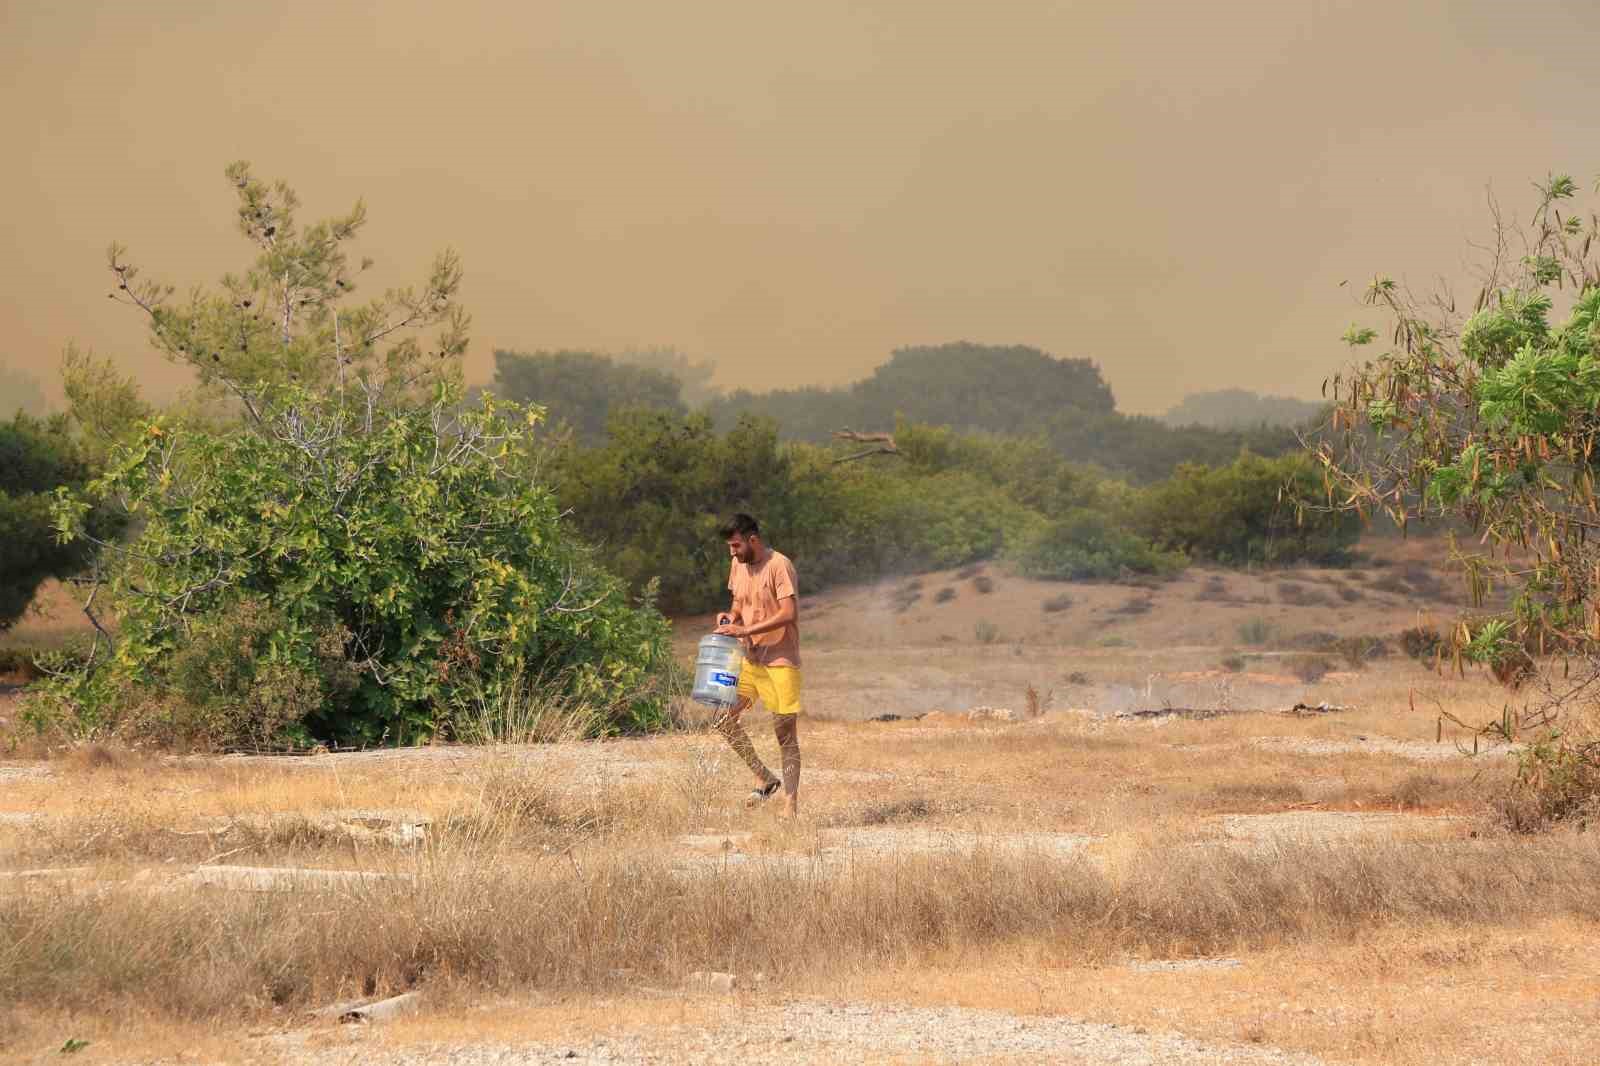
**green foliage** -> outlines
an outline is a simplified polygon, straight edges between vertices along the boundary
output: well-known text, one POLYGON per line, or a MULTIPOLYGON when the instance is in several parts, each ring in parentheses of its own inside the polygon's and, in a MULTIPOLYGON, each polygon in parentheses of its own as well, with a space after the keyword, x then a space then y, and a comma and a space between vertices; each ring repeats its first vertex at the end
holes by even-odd
POLYGON ((1050 580, 1108 580, 1135 574, 1170 575, 1182 569, 1184 561, 1179 554, 1157 550, 1148 542, 1126 531, 1104 513, 1078 508, 1067 512, 1063 517, 1037 526, 1025 534, 1011 556, 1020 571, 1025 576, 1050 580))
POLYGON ((358 202, 348 213, 301 228, 297 215, 299 196, 283 181, 270 185, 255 179, 247 163, 237 162, 226 169, 237 198, 236 217, 239 230, 257 251, 245 273, 224 275, 215 289, 193 288, 186 299, 177 299, 175 286, 143 279, 140 269, 128 262, 124 246, 112 244, 107 259, 118 289, 112 295, 145 313, 153 346, 170 359, 194 369, 203 389, 234 400, 259 419, 256 391, 264 386, 299 384, 363 410, 425 399, 436 381, 459 380, 459 360, 466 347, 469 317, 455 301, 461 278, 460 258, 450 250, 437 255, 424 284, 393 289, 365 303, 352 303, 360 274, 373 265, 370 259, 351 261, 349 244, 366 225, 366 207, 358 202))
POLYGON ((1036 520, 1031 510, 982 473, 921 459, 839 464, 836 452, 804 445, 780 447, 773 424, 746 418, 725 434, 715 432, 707 416, 632 409, 613 416, 607 443, 595 449, 570 449, 559 459, 559 497, 587 538, 605 550, 608 564, 637 587, 658 578, 662 605, 670 611, 706 610, 726 601, 727 555, 715 531, 727 513, 741 509, 759 516, 769 542, 800 562, 807 588, 898 573, 955 567, 1002 554, 1012 533, 1036 520))
POLYGON ((1263 422, 1281 422, 1285 408, 1273 400, 1261 401, 1274 417, 1249 420, 1244 426, 1170 425, 1155 418, 1123 415, 1114 409, 1114 398, 1095 364, 1086 360, 1056 359, 1038 349, 957 343, 934 347, 900 349, 868 378, 842 389, 812 387, 758 394, 738 390, 715 399, 709 409, 719 427, 731 427, 741 415, 756 415, 774 420, 784 438, 823 443, 839 428, 882 428, 894 421, 1036 439, 1056 453, 1056 460, 1094 466, 1140 483, 1165 478, 1180 462, 1227 463, 1245 447, 1260 454, 1280 454, 1301 448, 1292 428, 1263 422))
POLYGON ((121 374, 109 360, 98 360, 91 354, 69 346, 63 360, 62 373, 63 386, 68 402, 68 414, 76 429, 80 443, 95 468, 103 467, 111 452, 120 445, 131 443, 136 438, 141 427, 153 417, 154 409, 143 400, 137 383, 129 376, 121 374))
POLYGON ((1338 565, 1348 562, 1349 552, 1359 537, 1359 518, 1318 505, 1326 501, 1323 480, 1312 461, 1296 455, 1269 459, 1245 453, 1227 466, 1211 468, 1185 463, 1170 478, 1147 489, 1132 508, 1130 527, 1162 549, 1182 552, 1192 558, 1233 565, 1303 562, 1338 565))
POLYGON ((558 425, 569 427, 581 443, 593 444, 603 440, 611 414, 630 408, 653 408, 682 414, 685 410, 679 380, 672 371, 622 362, 597 353, 574 351, 537 352, 529 354, 496 350, 493 389, 496 395, 518 402, 539 404, 551 412, 558 425))
POLYGON ((1140 492, 1067 462, 1045 439, 973 433, 900 421, 895 428, 896 455, 846 462, 840 448, 780 444, 773 423, 747 419, 718 434, 707 416, 635 408, 613 414, 605 444, 592 448, 568 447, 556 458, 558 496, 588 540, 604 548, 609 565, 636 587, 658 578, 663 606, 670 611, 708 610, 723 602, 728 562, 714 531, 727 512, 741 509, 760 516, 768 541, 798 560, 808 588, 1004 558, 1025 575, 1057 580, 1114 579, 1134 574, 1169 575, 1182 568, 1189 549, 1229 562, 1334 558, 1354 536, 1353 519, 1316 512, 1297 525, 1293 502, 1315 480, 1306 464, 1244 457, 1221 474, 1187 467, 1181 479, 1140 492), (1163 508, 1187 508, 1193 513, 1166 520, 1163 508))
POLYGON ((842 389, 805 388, 756 394, 741 390, 718 399, 710 408, 719 425, 731 425, 740 415, 755 414, 776 420, 786 437, 816 442, 826 441, 834 430, 849 427, 881 428, 901 417, 909 421, 969 430, 1022 433, 1038 427, 1042 418, 1064 409, 1077 412, 1112 411, 1115 401, 1097 366, 1088 360, 1055 358, 1044 352, 1023 346, 1000 347, 959 342, 939 346, 900 348, 868 378, 842 389))
POLYGON ((1467 526, 1488 549, 1482 556, 1457 552, 1476 606, 1497 582, 1512 592, 1510 607, 1496 618, 1460 624, 1445 648, 1425 630, 1406 634, 1407 651, 1417 655, 1437 646, 1458 663, 1482 663, 1511 688, 1538 676, 1530 652, 1555 651, 1577 658, 1588 669, 1552 671, 1540 680, 1547 697, 1482 728, 1504 740, 1523 740, 1518 790, 1507 802, 1525 805, 1534 824, 1571 815, 1600 795, 1600 753, 1591 692, 1600 668, 1600 556, 1593 537, 1600 438, 1600 259, 1593 254, 1600 227, 1593 212, 1574 209, 1577 183, 1562 174, 1539 184, 1539 199, 1525 224, 1497 215, 1498 235, 1480 272, 1487 281, 1463 321, 1451 298, 1418 303, 1389 279, 1376 279, 1366 298, 1393 318, 1394 348, 1334 379, 1335 420, 1349 432, 1322 445, 1321 456, 1347 506, 1386 513, 1404 528, 1410 521, 1442 519, 1467 526), (1559 303, 1570 307, 1563 321, 1554 321, 1559 303))
POLYGON ((332 626, 306 640, 307 655, 280 656, 274 642, 295 631, 295 620, 261 600, 247 597, 202 614, 192 622, 186 641, 174 650, 164 667, 170 698, 144 716, 135 726, 159 741, 191 747, 270 749, 306 746, 313 738, 305 723, 314 720, 331 701, 347 696, 359 683, 359 675, 344 655, 351 633, 332 626))
POLYGON ((530 474, 542 411, 493 401, 463 404, 457 362, 466 342, 466 314, 453 304, 461 270, 453 254, 440 256, 423 288, 397 290, 364 305, 342 306, 353 285, 345 246, 364 222, 363 210, 300 230, 291 189, 260 184, 241 163, 231 168, 241 229, 258 251, 248 271, 174 305, 171 288, 141 281, 116 246, 110 264, 124 298, 146 313, 156 347, 199 370, 204 386, 232 399, 240 417, 226 420, 166 416, 140 421, 136 395, 109 369, 80 360, 75 405, 87 427, 103 421, 109 442, 107 467, 82 491, 57 489, 51 516, 65 543, 103 548, 104 586, 119 620, 114 647, 97 647, 85 663, 54 662, 30 712, 44 724, 85 734, 123 728, 187 742, 234 746, 402 743, 453 732, 457 715, 535 677, 548 695, 594 711, 595 728, 608 731, 647 727, 664 713, 656 678, 667 658, 667 624, 648 602, 637 604, 570 533, 549 487, 530 474), (136 531, 127 544, 107 540, 91 521, 97 507, 110 509, 136 531))
MULTIPOLYGON (((552 492, 516 477, 507 460, 523 453, 537 421, 534 413, 494 406, 458 410, 454 390, 442 385, 432 406, 394 409, 368 433, 335 398, 287 388, 257 396, 264 421, 221 434, 153 423, 139 445, 121 452, 91 494, 121 501, 140 532, 126 550, 117 549, 109 586, 122 616, 116 655, 96 668, 110 672, 114 687, 170 694, 180 707, 237 714, 237 723, 213 731, 226 743, 321 739, 350 744, 409 742, 448 730, 451 716, 480 686, 525 671, 558 680, 563 692, 610 709, 609 727, 634 728, 660 709, 629 702, 665 653, 666 627, 653 610, 629 606, 619 582, 599 569, 563 533, 552 492), (230 631, 248 651, 230 654, 230 631)), ((72 534, 84 504, 63 493, 56 513, 72 534)), ((83 705, 74 712, 99 721, 108 709, 83 705)))
MULTIPOLYGON (((0 423, 0 631, 7 629, 23 616, 39 586, 49 578, 67 578, 79 572, 93 556, 91 544, 59 544, 49 510, 53 491, 63 487, 81 487, 91 475, 90 464, 63 415, 40 419, 18 412, 8 421, 0 423)), ((109 535, 114 524, 98 510, 85 517, 101 535, 109 535)))
POLYGON ((1245 389, 1230 388, 1191 394, 1161 417, 1164 423, 1172 427, 1201 426, 1216 429, 1248 429, 1264 426, 1299 427, 1311 424, 1323 417, 1325 404, 1284 397, 1261 395, 1245 389))
POLYGON ((780 452, 772 426, 748 419, 724 435, 713 432, 709 418, 634 408, 612 416, 608 441, 600 448, 567 450, 557 465, 557 494, 586 538, 605 552, 608 566, 638 589, 657 580, 663 607, 670 610, 707 609, 726 599, 727 551, 715 532, 726 514, 741 509, 760 515, 775 532, 774 543, 788 545, 784 505, 801 495, 790 460, 780 452))
POLYGON ((1268 456, 1300 453, 1303 449, 1295 430, 1287 426, 1271 425, 1227 429, 1198 426, 1171 427, 1153 418, 1106 412, 1083 415, 1070 412, 1053 414, 1039 426, 1048 441, 1063 457, 1078 463, 1093 464, 1108 473, 1142 485, 1168 477, 1183 463, 1217 466, 1231 462, 1243 451, 1268 456))

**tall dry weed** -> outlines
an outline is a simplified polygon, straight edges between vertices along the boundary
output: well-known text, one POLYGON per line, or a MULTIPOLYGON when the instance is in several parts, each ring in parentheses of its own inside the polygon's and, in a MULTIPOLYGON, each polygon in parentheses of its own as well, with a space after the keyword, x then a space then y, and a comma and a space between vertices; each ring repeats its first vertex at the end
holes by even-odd
POLYGON ((792 861, 681 868, 657 854, 594 853, 486 863, 484 854, 436 849, 412 859, 408 877, 325 892, 218 894, 175 886, 156 894, 139 887, 97 893, 15 892, 0 898, 0 1001, 61 1010, 134 1010, 180 1018, 236 1016, 443 981, 489 990, 605 988, 623 979, 670 982, 690 970, 764 971, 779 977, 836 974, 968 948, 1032 942, 1087 960, 1141 953, 1167 957, 1328 938, 1343 939, 1385 923, 1515 924, 1557 916, 1600 919, 1599 842, 1583 835, 1483 841, 1161 849, 1133 855, 1114 879, 1086 860, 994 851, 981 844, 967 853, 854 862, 842 870, 792 861))

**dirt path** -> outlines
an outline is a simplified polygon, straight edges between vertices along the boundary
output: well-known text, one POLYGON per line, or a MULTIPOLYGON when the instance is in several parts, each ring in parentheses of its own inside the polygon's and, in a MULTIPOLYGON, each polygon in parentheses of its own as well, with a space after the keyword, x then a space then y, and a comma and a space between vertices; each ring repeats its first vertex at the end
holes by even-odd
POLYGON ((1217 1066, 1318 1066, 1320 1059, 1267 1047, 1202 1043, 1182 1036, 1062 1018, 950 1007, 905 1007, 829 1002, 802 1001, 744 1012, 732 1009, 716 1026, 673 1025, 648 1032, 589 1038, 568 1043, 548 1042, 468 1046, 428 1045, 377 1050, 365 1035, 353 1037, 349 1047, 293 1050, 295 1061, 329 1066, 367 1062, 376 1066, 509 1066, 534 1063, 631 1064, 695 1063, 710 1066, 755 1066, 817 1062, 921 1064, 967 1063, 1058 1063, 1073 1066, 1217 1066))

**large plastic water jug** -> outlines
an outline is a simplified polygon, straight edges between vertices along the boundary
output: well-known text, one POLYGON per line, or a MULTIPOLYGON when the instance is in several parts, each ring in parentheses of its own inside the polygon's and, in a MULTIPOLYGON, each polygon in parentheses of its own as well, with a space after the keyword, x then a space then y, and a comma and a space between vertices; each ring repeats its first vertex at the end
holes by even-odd
POLYGON ((712 633, 699 641, 694 680, 691 696, 696 702, 720 709, 732 708, 738 702, 737 689, 744 658, 743 647, 737 638, 712 633))

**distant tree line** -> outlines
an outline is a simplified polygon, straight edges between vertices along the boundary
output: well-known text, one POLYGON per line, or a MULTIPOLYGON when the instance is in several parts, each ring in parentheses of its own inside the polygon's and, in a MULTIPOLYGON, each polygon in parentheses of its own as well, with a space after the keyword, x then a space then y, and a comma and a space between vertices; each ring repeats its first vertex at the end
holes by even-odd
MULTIPOLYGON (((1233 424, 1187 425, 1116 411, 1113 393, 1093 361, 1061 358, 1024 346, 999 347, 964 343, 899 349, 868 377, 849 386, 797 388, 758 393, 743 390, 711 395, 699 408, 719 431, 728 432, 745 416, 771 420, 782 440, 825 444, 839 428, 884 430, 899 420, 960 430, 1041 437, 1063 458, 1140 484, 1168 477, 1181 463, 1227 464, 1245 450, 1268 457, 1301 450, 1295 428, 1307 419, 1285 420, 1289 407, 1267 404, 1276 417, 1233 424)), ((651 367, 595 352, 499 352, 492 389, 499 396, 547 405, 554 421, 568 425, 582 444, 598 444, 612 412, 639 406, 680 414, 696 408, 673 384, 671 367, 651 367)))
POLYGON ((1217 429, 1248 429, 1265 426, 1298 427, 1324 419, 1330 407, 1326 404, 1278 396, 1263 395, 1244 389, 1230 388, 1191 394, 1160 417, 1162 422, 1172 427, 1201 426, 1217 429))

